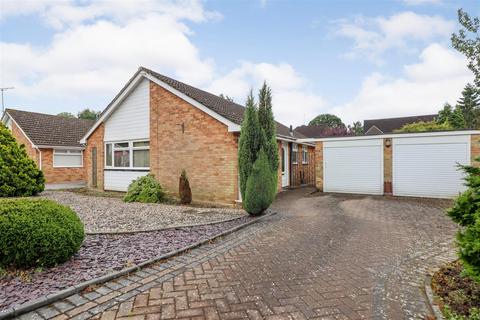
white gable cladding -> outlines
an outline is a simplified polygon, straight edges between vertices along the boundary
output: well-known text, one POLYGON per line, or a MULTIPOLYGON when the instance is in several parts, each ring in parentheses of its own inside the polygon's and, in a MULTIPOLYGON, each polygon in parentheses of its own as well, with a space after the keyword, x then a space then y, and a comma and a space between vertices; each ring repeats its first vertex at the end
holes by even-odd
POLYGON ((131 93, 125 98, 111 115, 105 122, 105 126, 104 141, 110 141, 145 139, 149 139, 150 132, 149 129, 149 101, 150 97, 149 88, 149 80, 143 79, 131 93))

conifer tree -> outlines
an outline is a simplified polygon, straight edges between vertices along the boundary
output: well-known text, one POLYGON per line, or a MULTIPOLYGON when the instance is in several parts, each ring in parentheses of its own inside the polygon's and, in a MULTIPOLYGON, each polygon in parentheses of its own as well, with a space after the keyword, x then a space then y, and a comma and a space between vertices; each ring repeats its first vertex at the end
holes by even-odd
POLYGON ((477 128, 479 124, 480 108, 480 99, 477 88, 470 84, 467 84, 465 88, 464 88, 462 92, 462 96, 457 103, 457 108, 459 108, 463 116, 465 124, 465 127, 470 129, 477 128))
POLYGON ((276 123, 274 119, 272 107, 272 101, 271 90, 265 81, 263 85, 259 91, 259 95, 258 116, 260 126, 263 130, 265 134, 265 138, 263 148, 267 156, 272 169, 275 173, 278 169, 279 163, 278 147, 276 139, 276 123))

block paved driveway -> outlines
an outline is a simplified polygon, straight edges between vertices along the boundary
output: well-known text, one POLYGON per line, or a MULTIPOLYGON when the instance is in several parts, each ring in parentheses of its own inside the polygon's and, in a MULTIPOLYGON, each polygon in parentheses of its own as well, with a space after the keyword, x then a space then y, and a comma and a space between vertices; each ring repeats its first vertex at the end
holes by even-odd
POLYGON ((278 214, 235 233, 179 256, 80 294, 23 316, 25 319, 38 317, 64 319, 68 318, 121 319, 163 319, 180 318, 203 319, 409 319, 423 318, 429 312, 422 289, 425 272, 454 258, 453 238, 455 227, 444 214, 444 210, 451 202, 444 200, 406 199, 345 195, 308 195, 309 189, 298 189, 282 193, 273 205, 278 214))

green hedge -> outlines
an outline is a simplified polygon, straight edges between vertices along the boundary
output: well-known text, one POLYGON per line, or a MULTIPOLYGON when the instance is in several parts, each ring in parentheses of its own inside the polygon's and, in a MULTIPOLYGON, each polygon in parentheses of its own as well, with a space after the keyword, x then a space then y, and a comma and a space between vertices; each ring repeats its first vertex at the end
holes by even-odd
POLYGON ((10 130, 0 123, 0 197, 7 197, 30 196, 44 191, 44 177, 42 171, 40 171, 33 160, 27 155, 24 145, 19 145, 11 134, 10 130))
POLYGON ((167 195, 163 190, 159 182, 155 178, 153 174, 148 174, 148 175, 140 177, 132 181, 133 182, 129 185, 127 193, 123 199, 126 202, 158 203, 160 203, 168 201, 167 195))
POLYGON ((66 261, 78 251, 84 239, 84 228, 82 222, 74 211, 53 201, 44 199, 35 200, 29 199, 2 199, 0 203, 0 266, 32 267, 39 266, 52 266, 66 261))

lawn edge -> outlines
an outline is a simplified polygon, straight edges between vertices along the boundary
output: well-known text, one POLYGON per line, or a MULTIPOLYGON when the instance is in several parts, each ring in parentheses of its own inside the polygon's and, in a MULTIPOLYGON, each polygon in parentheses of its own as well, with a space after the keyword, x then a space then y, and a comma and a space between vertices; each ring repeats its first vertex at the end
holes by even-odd
POLYGON ((430 275, 426 275, 425 277, 424 284, 424 288, 427 299, 427 302, 430 308, 433 312, 433 314, 437 320, 445 320, 445 318, 442 313, 439 307, 434 301, 434 294, 431 285, 432 276, 430 275))
POLYGON ((18 306, 6 309, 0 312, 0 320, 13 318, 47 305, 49 305, 57 301, 80 292, 89 286, 104 283, 141 269, 156 262, 170 258, 188 250, 198 247, 213 240, 227 235, 272 216, 278 213, 275 211, 271 211, 266 214, 255 218, 252 220, 226 230, 220 233, 203 240, 196 242, 192 244, 151 259, 134 266, 123 269, 113 273, 107 274, 103 276, 88 280, 54 293, 43 296, 18 306))

